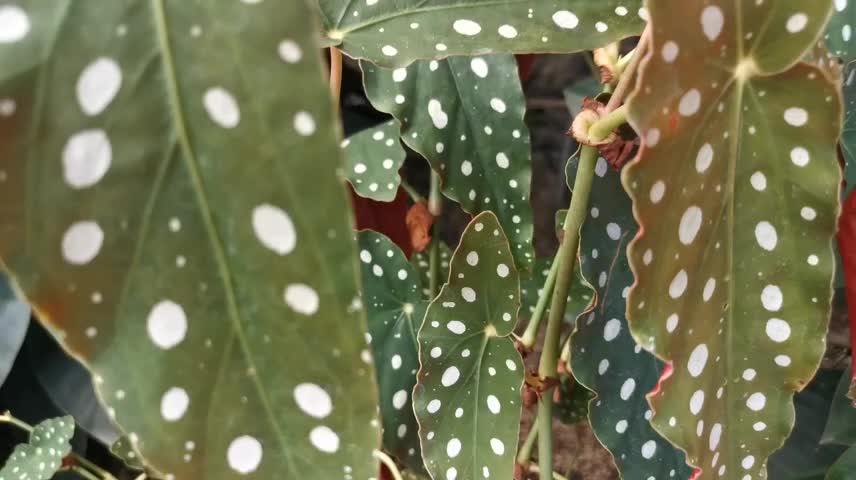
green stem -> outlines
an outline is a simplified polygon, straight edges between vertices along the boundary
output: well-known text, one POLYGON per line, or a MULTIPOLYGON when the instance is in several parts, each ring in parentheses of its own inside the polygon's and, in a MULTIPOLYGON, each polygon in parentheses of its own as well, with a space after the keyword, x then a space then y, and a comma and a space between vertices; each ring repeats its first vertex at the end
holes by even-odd
POLYGON ((7 423, 16 427, 28 433, 32 433, 33 427, 26 423, 12 416, 10 412, 7 411, 0 415, 0 423, 7 423))
MULTIPOLYGON (((556 260, 560 264, 553 293, 542 354, 540 360, 538 373, 541 378, 555 378, 557 374, 557 364, 559 353, 560 331, 567 304, 567 298, 573 276, 573 270, 578 249, 580 229, 586 218, 594 171, 598 153, 596 147, 582 146, 578 169, 568 213, 565 220, 563 239, 558 251, 556 260)), ((538 413, 539 417, 539 466, 542 471, 552 471, 553 453, 551 422, 552 416, 552 399, 553 387, 543 392, 539 401, 538 413)), ((608 116, 593 126, 592 131, 607 120, 608 116)))
POLYGON ((72 456, 75 463, 85 468, 89 471, 97 475, 99 479, 104 480, 117 480, 113 475, 85 458, 78 455, 72 452, 72 456))
POLYGON ((589 130, 589 135, 592 141, 599 141, 605 139, 611 133, 627 121, 627 105, 625 104, 610 112, 593 124, 589 130))
POLYGON ((646 26, 635 49, 631 52, 620 59, 619 62, 620 80, 609 101, 606 108, 608 112, 616 110, 619 105, 623 103, 625 97, 628 93, 631 85, 635 84, 634 77, 635 77, 642 59, 646 56, 650 41, 650 28, 646 26))
POLYGON ((552 294, 554 287, 559 265, 557 256, 553 262, 532 315, 524 333, 520 340, 521 344, 528 349, 532 348, 536 342, 541 323, 548 306, 548 302, 552 294))
POLYGON ((526 467, 530 464, 532 454, 532 450, 538 437, 539 428, 538 421, 538 417, 536 417, 536 421, 532 425, 524 442, 521 446, 516 459, 517 463, 526 467))
POLYGON ((87 470, 83 468, 76 465, 72 465, 72 466, 66 469, 78 475, 79 476, 88 480, 101 480, 100 478, 87 470))
MULTIPOLYGON (((568 480, 567 478, 554 471, 551 471, 553 480, 568 480)), ((541 470, 538 466, 534 465, 530 465, 529 470, 534 473, 538 473, 540 476, 541 470)))
POLYGON ((429 286, 431 298, 435 298, 439 292, 439 287, 442 281, 439 277, 440 251, 440 228, 439 221, 442 214, 442 196, 440 190, 440 178, 438 174, 432 171, 431 178, 431 184, 428 205, 429 211, 434 218, 429 260, 429 286))
POLYGON ((410 197, 414 203, 420 203, 425 201, 425 200, 412 185, 401 179, 401 186, 410 197))
POLYGON ((402 476, 395 462, 385 453, 379 450, 374 450, 373 455, 385 465, 393 476, 394 480, 403 480, 402 476))

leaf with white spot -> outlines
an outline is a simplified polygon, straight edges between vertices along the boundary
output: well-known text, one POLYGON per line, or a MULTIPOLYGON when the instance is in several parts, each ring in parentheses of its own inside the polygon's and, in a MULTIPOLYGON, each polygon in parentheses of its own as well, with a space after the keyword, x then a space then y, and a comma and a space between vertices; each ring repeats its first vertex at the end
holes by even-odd
POLYGON ((418 337, 421 366, 414 391, 414 405, 427 469, 435 479, 509 478, 512 474, 517 443, 521 408, 521 391, 523 379, 523 363, 510 337, 519 307, 519 280, 508 242, 494 214, 487 212, 477 216, 468 226, 453 257, 449 279, 436 299, 430 304, 418 337))
POLYGON ((420 471, 424 469, 420 453, 418 427, 413 411, 411 396, 419 364, 416 334, 423 320, 428 303, 423 296, 417 269, 409 263, 403 252, 384 235, 371 231, 361 231, 359 235, 360 254, 363 290, 362 301, 366 308, 376 371, 380 388, 380 406, 383 420, 385 448, 413 469, 420 471))
MULTIPOLYGON (((0 472, 0 480, 50 480, 62 465, 63 458, 71 452, 70 441, 74 433, 75 428, 73 418, 68 416, 45 420, 34 427, 30 434, 28 443, 17 445, 0 472)), ((2 8, 0 8, 0 17, 2 17, 2 8)))
POLYGON ((514 58, 508 54, 471 58, 460 57, 437 61, 421 61, 397 70, 385 70, 366 62, 361 62, 368 97, 375 107, 392 115, 401 122, 401 137, 406 144, 427 159, 435 172, 441 176, 443 193, 473 215, 490 210, 497 215, 512 244, 512 249, 517 265, 528 269, 534 259, 532 244, 532 211, 529 203, 531 172, 529 132, 524 122, 525 102, 514 58))
MULTIPOLYGON (((626 255, 626 247, 637 231, 631 208, 631 203, 621 185, 619 173, 599 157, 593 182, 589 208, 599 214, 590 214, 581 231, 579 256, 582 273, 596 293, 597 303, 591 311, 583 314, 577 319, 575 332, 571 338, 571 368, 577 380, 595 393, 597 397, 589 404, 589 418, 591 426, 601 443, 610 451, 622 477, 627 480, 655 478, 688 478, 692 472, 685 462, 685 455, 657 433, 648 422, 652 414, 645 395, 654 389, 663 369, 663 363, 636 343, 629 330, 625 315, 627 294, 634 280, 626 255)), ((573 185, 578 163, 576 156, 568 163, 568 184, 573 185)))
POLYGON ((825 25, 833 1, 681 2, 650 0, 652 48, 630 101, 629 119, 644 141, 639 157, 624 170, 624 183, 634 202, 634 212, 642 228, 627 252, 637 281, 628 298, 628 318, 636 340, 674 367, 651 400, 654 427, 687 454, 689 462, 702 470, 698 479, 765 477, 767 457, 782 444, 793 423, 792 393, 802 388, 814 374, 824 349, 824 335, 829 317, 833 263, 831 240, 836 224, 839 177, 835 146, 840 126, 841 108, 835 85, 818 67, 799 63, 825 25), (740 464, 748 454, 756 460, 749 469, 740 464))
POLYGON ((4 274, 0 273, 0 331, 4 332, 0 338, 0 385, 2 385, 11 370, 23 343, 29 326, 30 310, 26 304, 17 299, 4 274))
POLYGON ((826 43, 831 53, 842 58, 844 63, 848 63, 856 59, 856 1, 852 0, 833 0, 834 10, 825 33, 826 43))
MULTIPOLYGON (((145 470, 145 466, 138 454, 134 449, 131 441, 128 436, 122 436, 113 443, 110 448, 110 452, 121 460, 129 468, 135 470, 145 470)), ((194 448, 189 448, 190 453, 195 447, 195 445, 191 444, 194 448)))
POLYGON ((143 457, 164 476, 218 480, 242 478, 337 478, 346 471, 356 479, 376 475, 377 461, 371 456, 379 437, 374 371, 364 339, 366 324, 357 298, 356 245, 350 227, 348 201, 337 174, 343 162, 327 88, 319 79, 323 76, 312 9, 303 2, 213 0, 204 3, 132 0, 120 2, 17 2, 21 7, 0 5, 0 257, 32 304, 67 349, 91 368, 100 398, 143 457))
POLYGON ((577 51, 596 48, 641 32, 646 15, 639 0, 564 0, 560 2, 553 0, 503 1, 489 0, 370 0, 360 1, 338 0, 318 0, 329 45, 339 45, 349 56, 369 60, 382 66, 404 66, 415 60, 487 53, 545 53, 577 51))
POLYGON ((397 194, 401 179, 399 175, 399 170, 404 162, 406 154, 399 140, 399 127, 395 121, 390 121, 380 126, 368 129, 351 136, 343 143, 345 160, 345 177, 352 185, 358 195, 378 201, 389 202, 393 201, 397 194))

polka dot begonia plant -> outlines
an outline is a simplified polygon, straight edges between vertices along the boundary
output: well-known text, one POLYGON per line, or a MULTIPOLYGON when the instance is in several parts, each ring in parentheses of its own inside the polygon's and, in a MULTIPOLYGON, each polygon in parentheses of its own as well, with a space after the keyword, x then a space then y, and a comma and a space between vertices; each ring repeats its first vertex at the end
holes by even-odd
POLYGON ((509 238, 517 265, 529 270, 534 259, 532 244, 532 213, 530 203, 531 164, 529 132, 523 120, 525 104, 515 61, 509 54, 480 57, 461 57, 444 60, 420 61, 392 71, 362 61, 367 94, 375 107, 394 116, 401 124, 401 138, 407 145, 427 159, 436 173, 441 176, 443 192, 467 211, 475 214, 485 211, 494 211, 509 238))
POLYGON ((71 452, 70 442, 75 430, 75 425, 72 417, 67 416, 58 418, 45 420, 34 427, 30 433, 28 443, 18 445, 0 471, 0 480, 50 480, 63 464, 63 458, 71 452))
POLYGON ((352 306, 358 297, 356 253, 343 188, 336 175, 342 161, 327 87, 323 82, 316 28, 308 5, 301 1, 216 0, 202 4, 161 0, 116 2, 78 1, 43 2, 0 1, 0 256, 41 319, 73 354, 90 366, 102 402, 141 456, 167 479, 304 478, 368 478, 378 474, 373 452, 380 434, 374 380, 362 309, 352 306))
POLYGON ((674 2, 651 0, 648 5, 651 17, 651 52, 643 64, 635 94, 630 101, 630 121, 642 138, 642 152, 624 172, 624 183, 633 200, 640 231, 627 251, 636 280, 626 302, 630 326, 638 342, 670 364, 670 371, 649 398, 654 414, 652 424, 661 434, 687 452, 689 462, 698 468, 697 479, 731 478, 766 479, 766 458, 783 443, 793 424, 792 393, 803 388, 815 372, 824 349, 824 337, 829 317, 833 261, 830 239, 835 230, 840 174, 834 146, 840 129, 841 107, 835 81, 815 66, 798 63, 820 34, 832 9, 832 1, 674 2))
POLYGON ((418 350, 416 335, 422 323, 429 302, 423 292, 417 268, 409 262, 400 249, 382 234, 370 231, 361 231, 359 235, 359 255, 362 275, 363 291, 362 301, 368 316, 369 333, 380 390, 380 403, 384 429, 384 445, 388 451, 401 459, 415 471, 424 471, 419 440, 418 428, 412 404, 412 393, 419 367, 418 350))
MULTIPOLYGON (((824 350, 836 258, 832 248, 843 190, 836 148, 840 133, 845 180, 855 181, 852 114, 854 95, 852 0, 0 0, 0 263, 11 287, 68 353, 87 367, 98 395, 92 407, 113 422, 122 439, 112 447, 116 465, 163 480, 386 479, 381 463, 397 478, 452 480, 548 478, 566 470, 552 422, 587 420, 625 480, 764 480, 783 468, 771 454, 782 446, 794 423, 794 396, 814 377, 824 350), (547 118, 564 119, 551 127, 564 143, 534 142, 578 153, 567 164, 573 193, 538 175, 562 175, 560 164, 533 165, 532 143, 528 126, 547 118), (526 98, 542 88, 534 79, 551 65, 527 54, 583 52, 599 65, 579 79, 571 58, 549 76, 570 80, 568 115, 562 98, 526 98), (358 199, 399 245, 380 232, 352 229, 367 222, 348 202, 351 187, 358 199), (346 139, 353 118, 382 120, 346 139), (535 261, 535 224, 548 236, 538 252, 555 254, 535 261), (531 422, 527 439, 519 443, 521 424, 531 422), (526 118, 529 105, 550 114, 526 118), (571 197, 565 210, 551 204, 571 197)), ((41 423, 0 469, 0 480, 47 480, 61 467, 110 480, 67 445, 76 423, 66 417, 41 423)), ((4 289, 0 303, 0 377, 6 377, 23 339, 29 313, 13 310, 4 289)), ((31 429, 11 413, 1 413, 0 427, 31 429)), ((829 473, 843 476, 853 462, 852 449, 829 473)), ((828 438, 849 439, 852 428, 843 419, 828 438)), ((830 411, 845 420, 851 413, 845 400, 830 411)), ((839 229, 838 243, 847 246, 854 227, 839 229)), ((856 257, 840 248, 846 266, 856 257)))
POLYGON ((399 128, 395 121, 390 121, 380 126, 368 129, 351 136, 342 143, 345 159, 344 174, 358 195, 378 201, 391 202, 396 196, 401 181, 399 170, 404 162, 406 154, 399 140, 399 128))
POLYGON ((509 336, 515 325, 520 304, 518 275, 508 242, 494 214, 487 212, 475 217, 467 228, 452 259, 448 282, 429 306, 418 335, 420 367, 414 392, 414 406, 427 467, 433 478, 455 479, 506 477, 513 468, 522 403, 520 397, 524 374, 521 358, 509 336))
POLYGON ((332 45, 338 45, 350 56, 371 61, 384 67, 405 66, 418 59, 493 53, 517 53, 575 51, 599 47, 627 36, 639 33, 647 16, 640 0, 536 0, 499 2, 493 0, 364 0, 319 0, 327 42, 332 45))
MULTIPOLYGON (((599 158, 595 167, 589 217, 581 232, 579 260, 583 275, 592 286, 597 303, 577 318, 576 329, 571 339, 571 367, 576 378, 597 395, 589 404, 589 419, 596 436, 613 454, 614 460, 625 480, 688 478, 692 472, 686 465, 685 456, 652 428, 649 422, 653 413, 645 395, 654 388, 663 369, 663 363, 636 343, 631 334, 626 318, 626 299, 633 281, 626 253, 626 247, 635 234, 637 227, 632 215, 630 199, 620 189, 620 173, 609 167, 603 158, 599 158)), ((573 157, 568 166, 568 184, 572 186, 578 162, 573 157)))

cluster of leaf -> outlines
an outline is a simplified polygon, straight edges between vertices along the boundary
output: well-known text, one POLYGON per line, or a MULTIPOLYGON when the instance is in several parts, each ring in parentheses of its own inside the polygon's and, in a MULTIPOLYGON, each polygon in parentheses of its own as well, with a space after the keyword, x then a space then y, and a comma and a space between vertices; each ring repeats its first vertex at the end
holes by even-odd
MULTIPOLYGON (((793 423, 792 397, 816 372, 828 319, 839 174, 834 150, 840 127, 839 78, 814 46, 833 9, 832 1, 686 2, 623 0, 498 2, 494 0, 305 1, 214 0, 201 7, 186 1, 77 2, 67 1, 0 4, 0 257, 42 321, 93 373, 99 398, 125 436, 116 454, 174 478, 369 478, 378 475, 374 451, 382 447, 413 472, 450 480, 509 476, 514 469, 525 369, 511 337, 519 316, 537 301, 539 273, 550 271, 534 259, 530 144, 515 54, 596 49, 649 28, 648 49, 627 110, 642 143, 638 158, 621 174, 599 158, 577 258, 591 294, 571 291, 575 312, 591 306, 577 321, 568 349, 575 379, 593 391, 588 420, 626 478, 688 478, 697 467, 695 478, 765 478, 767 458, 786 438, 793 423), (376 231, 353 234, 340 172, 358 195, 387 203, 397 196, 405 154, 402 143, 429 162, 445 197, 474 216, 441 270, 430 270, 426 257, 411 258, 376 231), (359 62, 369 101, 393 119, 340 141, 323 76, 319 46, 336 47, 359 62), (427 291, 429 270, 445 281, 440 292, 427 291)), ((848 4, 836 1, 829 48, 849 56, 848 4)))

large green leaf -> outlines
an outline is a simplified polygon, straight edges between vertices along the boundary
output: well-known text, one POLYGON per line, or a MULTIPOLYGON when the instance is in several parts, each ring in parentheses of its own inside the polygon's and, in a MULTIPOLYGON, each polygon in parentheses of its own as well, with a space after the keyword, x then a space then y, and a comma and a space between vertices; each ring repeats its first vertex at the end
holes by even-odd
POLYGON ((30 310, 26 304, 17 299, 4 274, 0 273, 0 331, 4 332, 0 338, 0 386, 4 382, 12 367, 25 338, 29 324, 30 310))
POLYGON ((826 43, 831 53, 840 57, 846 63, 856 59, 856 30, 856 2, 853 0, 834 0, 834 11, 826 30, 826 43))
POLYGON ((826 480, 851 480, 856 472, 856 445, 847 450, 830 469, 826 477, 826 480))
POLYGON ((846 448, 838 445, 822 445, 823 427, 827 420, 837 384, 842 372, 838 371, 820 370, 804 390, 794 396, 795 418, 794 428, 782 447, 770 456, 768 464, 768 478, 776 480, 804 480, 822 478, 831 465, 839 458, 846 448))
POLYGON ((531 173, 530 143, 528 130, 524 122, 525 102, 514 58, 508 54, 482 57, 417 62, 406 68, 386 70, 362 61, 367 95, 375 107, 392 115, 401 122, 401 135, 404 142, 428 160, 434 171, 441 175, 443 192, 470 213, 477 214, 483 211, 494 211, 512 242, 512 249, 517 265, 528 267, 534 259, 532 245, 532 212, 529 204, 531 173))
POLYGON ((519 307, 519 279, 507 240, 495 216, 488 212, 477 216, 468 226, 453 257, 449 279, 438 296, 430 305, 418 337, 421 366, 414 391, 414 407, 418 421, 426 466, 434 479, 509 478, 512 474, 517 443, 521 408, 520 396, 524 373, 522 360, 509 336, 514 328, 519 307))
POLYGON ((836 224, 839 175, 835 148, 842 110, 835 84, 817 67, 796 63, 812 45, 831 11, 831 0, 804 2, 776 0, 761 2, 677 2, 651 0, 652 50, 630 103, 631 122, 644 139, 641 154, 625 171, 624 184, 630 192, 641 228, 628 253, 637 281, 628 298, 628 314, 633 334, 642 345, 673 365, 673 373, 662 380, 659 392, 651 397, 654 427, 688 454, 689 462, 702 470, 699 479, 743 477, 765 478, 767 457, 783 443, 795 420, 791 397, 813 377, 823 352, 830 305, 833 262, 831 239, 836 224))
POLYGON ((345 474, 364 479, 377 474, 372 452, 378 445, 377 402, 373 367, 363 362, 365 323, 360 309, 348 309, 357 296, 356 251, 343 188, 336 175, 342 157, 316 41, 318 33, 305 2, 211 0, 202 4, 186 2, 66 0, 17 2, 1 6, 0 95, 11 114, 0 118, 0 168, 6 180, 0 194, 0 255, 40 315, 66 347, 93 369, 99 395, 141 454, 163 473, 179 478, 232 479, 252 474, 258 478, 336 478, 345 474))
MULTIPOLYGON (((655 388, 664 364, 639 346, 631 335, 625 316, 625 299, 633 280, 626 254, 626 246, 636 233, 637 227, 632 215, 630 200, 622 189, 619 173, 610 167, 603 158, 598 158, 590 201, 590 214, 581 231, 579 259, 583 275, 596 293, 596 303, 591 312, 581 315, 571 341, 571 365, 574 377, 598 396, 589 405, 590 423, 599 440, 609 449, 624 479, 673 478, 688 478, 692 472, 685 462, 685 455, 660 436, 648 422, 652 414, 645 395, 655 388)), ((578 164, 575 156, 568 164, 568 184, 572 186, 578 164)))
POLYGON ((418 425, 414 416, 411 396, 419 364, 416 334, 420 327, 428 305, 422 294, 418 272, 396 245, 384 235, 371 231, 364 231, 359 233, 359 238, 363 291, 362 301, 367 312, 370 336, 380 389, 380 404, 384 429, 384 447, 414 469, 422 471, 423 467, 419 446, 418 425))
POLYGON ((834 394, 831 404, 828 419, 826 420, 821 443, 828 444, 837 444, 849 446, 856 445, 856 407, 851 399, 847 397, 852 378, 851 373, 851 369, 847 369, 842 376, 834 394))
POLYGON ((344 174, 358 195, 378 201, 390 202, 395 199, 401 181, 399 170, 404 162, 406 154, 398 138, 399 134, 399 127, 395 121, 389 121, 382 125, 368 129, 353 135, 343 142, 345 161, 344 174))
POLYGON ((384 1, 318 0, 324 21, 328 42, 332 45, 340 45, 349 56, 370 60, 382 66, 404 66, 417 59, 442 58, 452 55, 469 55, 491 53, 566 52, 592 49, 640 32, 646 15, 639 0, 529 0, 525 1, 509 0, 412 0, 384 1))
POLYGON ((74 433, 74 421, 70 416, 46 420, 35 426, 30 434, 28 443, 17 446, 0 471, 0 480, 50 480, 61 466, 63 458, 70 453, 71 449, 70 441, 74 433))

